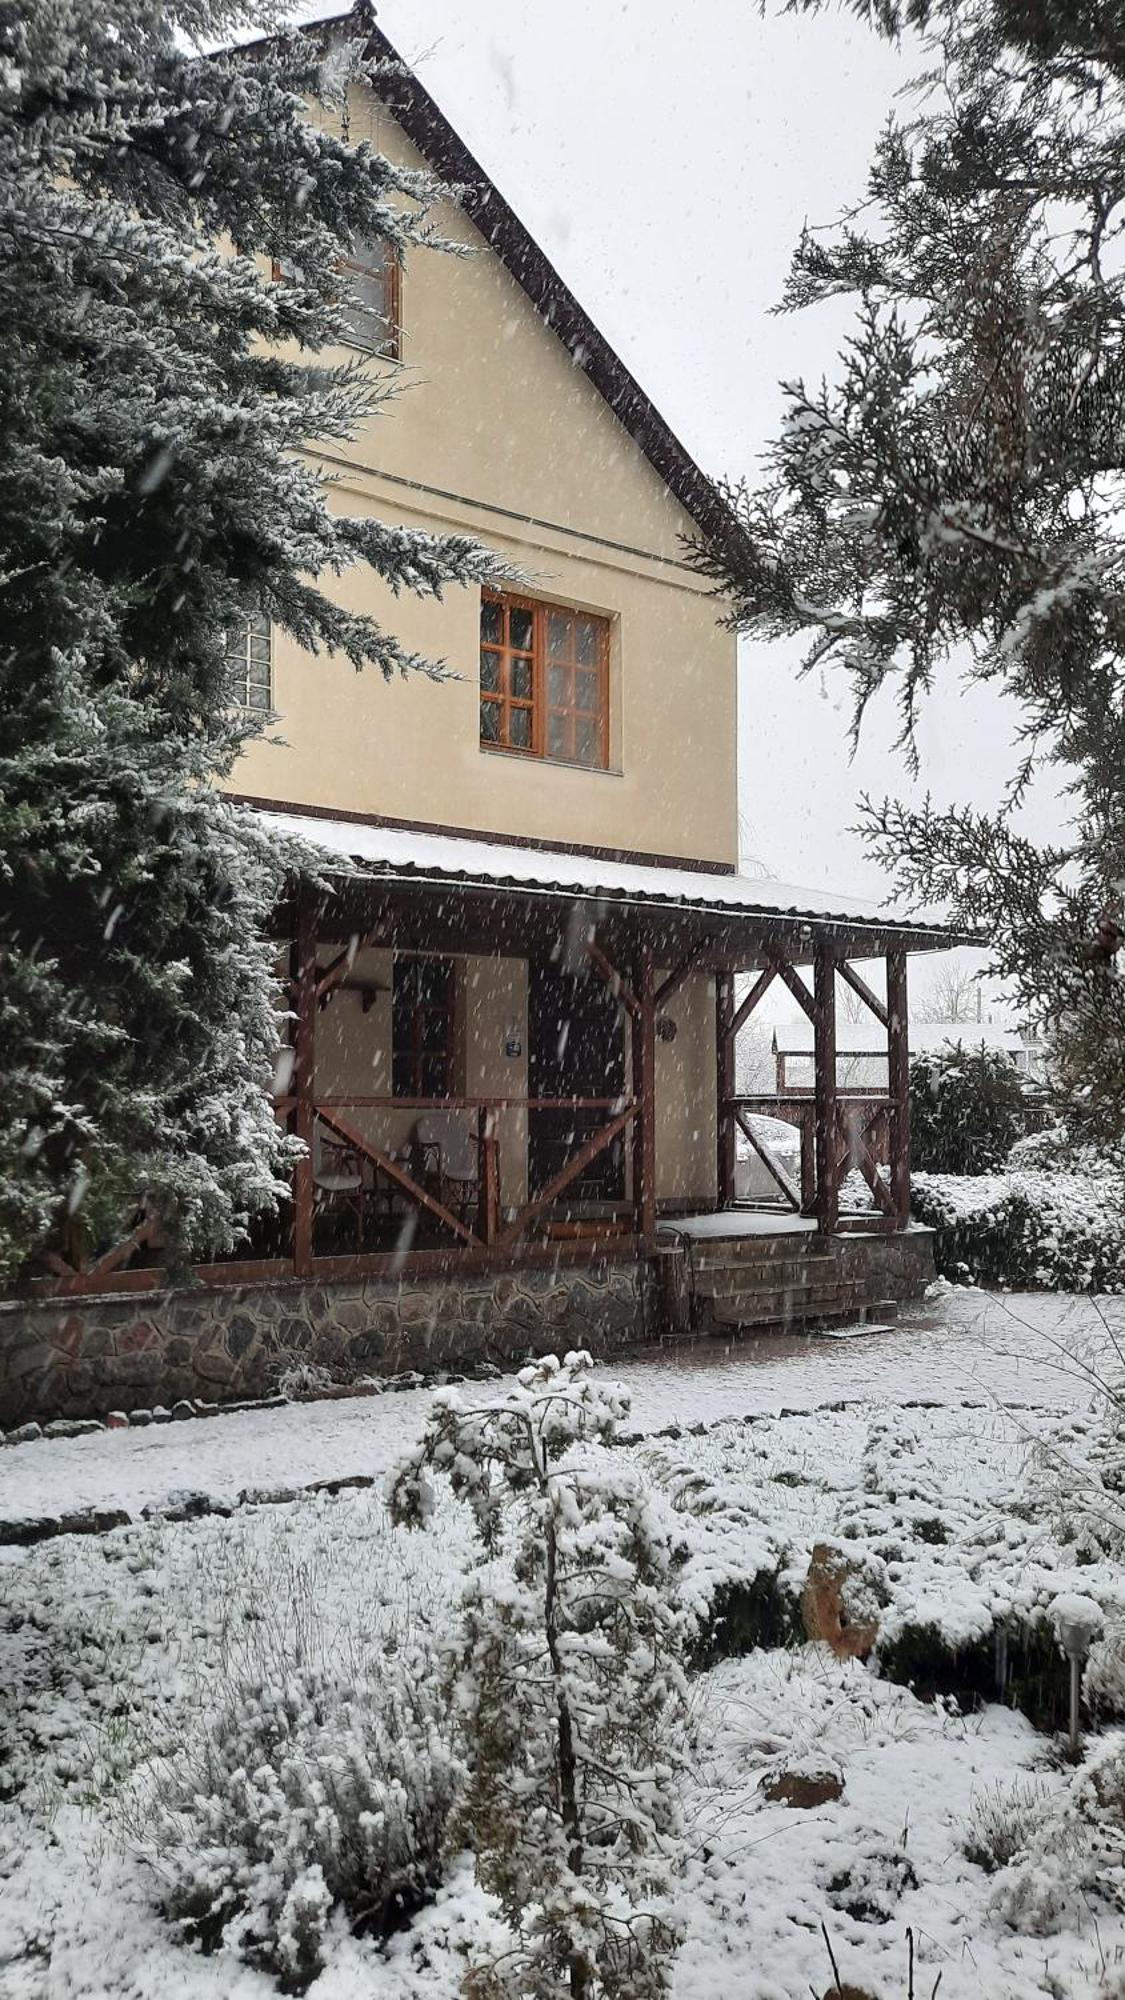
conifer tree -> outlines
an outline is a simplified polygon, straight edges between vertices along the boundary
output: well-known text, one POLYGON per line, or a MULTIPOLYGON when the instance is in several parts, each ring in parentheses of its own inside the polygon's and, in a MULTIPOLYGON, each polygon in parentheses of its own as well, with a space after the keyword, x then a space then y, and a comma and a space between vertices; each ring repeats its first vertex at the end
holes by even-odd
POLYGON ((388 1492, 394 1518, 416 1527, 428 1521, 434 1505, 431 1471, 442 1474, 471 1511, 481 1557, 462 1598, 462 1641, 453 1679, 469 1774, 459 1830, 474 1853, 478 1878, 498 1899, 513 1936, 512 1949, 470 1968, 464 1991, 484 2000, 664 2000, 679 1934, 669 1897, 683 1844, 677 1794, 678 1741, 687 1718, 683 1656, 690 1620, 675 1591, 676 1549, 666 1517, 634 1473, 606 1465, 602 1451, 630 1406, 625 1390, 596 1380, 588 1353, 545 1358, 523 1369, 514 1388, 491 1405, 467 1407, 453 1389, 437 1396, 421 1443, 392 1475, 388 1492))
POLYGON ((126 1233, 142 1210, 157 1216, 170 1255, 228 1251, 280 1192, 287 1153, 266 1099, 278 1026, 274 954, 262 931, 287 861, 216 788, 256 725, 232 703, 227 635, 261 614, 315 654, 327 648, 384 674, 433 670, 369 617, 336 605, 316 581, 362 564, 394 589, 433 594, 496 568, 479 547, 333 511, 308 447, 347 438, 383 408, 385 388, 358 356, 342 361, 341 256, 380 239, 398 256, 426 240, 434 184, 340 135, 347 120, 310 121, 310 103, 341 114, 349 84, 364 74, 364 22, 329 38, 306 33, 205 55, 234 31, 275 25, 265 0, 0 0, 0 1274, 11 1276, 64 1231, 97 1248, 126 1233))
MULTIPOLYGON (((1125 934, 1125 519, 1119 498, 1125 450, 1125 16, 1120 0, 853 0, 853 10, 889 37, 909 28, 921 36, 927 73, 914 114, 890 119, 876 147, 864 203, 834 232, 802 235, 782 304, 794 311, 840 295, 856 299, 855 328, 833 377, 820 386, 786 385, 786 417, 759 482, 730 490, 744 530, 740 543, 700 549, 699 562, 733 596, 732 622, 758 639, 803 634, 806 667, 833 662, 852 680, 857 724, 878 690, 897 689, 904 745, 910 752, 917 708, 938 677, 962 668, 1016 697, 1024 736, 1011 791, 1018 800, 1037 765, 1059 766, 1073 803, 1073 837, 1046 849, 1014 832, 1006 814, 864 801, 863 819, 877 855, 908 897, 942 901, 958 922, 982 928, 994 941, 995 963, 1025 1015, 1045 1021, 1055 1040, 1054 1072, 1073 1128, 1104 1140, 1125 1131, 1125 991, 1117 956, 1125 934)), ((820 11, 823 0, 793 0, 793 11, 820 11)))

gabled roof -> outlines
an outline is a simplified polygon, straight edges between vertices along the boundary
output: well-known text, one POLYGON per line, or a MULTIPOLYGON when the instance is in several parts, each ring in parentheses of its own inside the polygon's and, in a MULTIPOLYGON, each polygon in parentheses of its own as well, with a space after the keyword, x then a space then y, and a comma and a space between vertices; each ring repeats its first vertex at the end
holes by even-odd
MULTIPOLYGON (((742 532, 714 484, 694 460, 586 312, 532 236, 418 78, 381 29, 372 26, 368 53, 387 68, 372 84, 381 101, 439 178, 458 188, 461 208, 525 293, 541 319, 564 345, 575 366, 584 373, 684 510, 708 539, 721 542, 742 532)), ((356 17, 344 11, 309 25, 309 30, 335 27, 356 17)))

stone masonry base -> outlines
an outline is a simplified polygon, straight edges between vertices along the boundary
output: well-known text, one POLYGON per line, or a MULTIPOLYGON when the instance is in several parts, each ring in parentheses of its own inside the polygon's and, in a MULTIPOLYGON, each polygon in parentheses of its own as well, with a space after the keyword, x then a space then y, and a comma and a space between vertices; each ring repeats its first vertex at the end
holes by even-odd
POLYGON ((0 1304, 0 1430, 34 1420, 95 1416, 186 1399, 225 1402, 269 1395, 288 1366, 301 1361, 318 1364, 343 1379, 413 1370, 432 1373, 482 1360, 505 1364, 539 1353, 585 1347, 603 1356, 655 1334, 646 1266, 626 1261, 552 1270, 528 1269, 471 1278, 296 1283, 0 1304))

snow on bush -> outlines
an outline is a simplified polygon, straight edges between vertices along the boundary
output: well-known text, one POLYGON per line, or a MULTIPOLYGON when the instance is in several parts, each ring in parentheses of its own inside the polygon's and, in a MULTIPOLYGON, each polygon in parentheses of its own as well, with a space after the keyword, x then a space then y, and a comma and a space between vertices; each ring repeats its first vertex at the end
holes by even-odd
POLYGON ((1011 1147, 1005 1164, 1008 1171, 1033 1171, 1077 1173, 1099 1178, 1107 1173, 1118 1176, 1125 1174, 1125 1144, 1101 1149, 1072 1137, 1067 1127, 1061 1124, 1023 1135, 1011 1147))
POLYGON ((1093 1747, 1086 1761, 1050 1801, 1041 1801, 1038 1813, 1029 1816, 1024 1843, 1010 1864, 1000 1870, 991 1905, 995 1918, 1015 1931, 1035 1936, 1051 1935, 1099 1904, 1118 1912, 1125 1910, 1125 1732, 1112 1731, 1093 1747))
POLYGON ((910 1063, 910 1112, 912 1152, 919 1168, 937 1173, 977 1174, 999 1168, 1021 1131, 1025 1114, 1025 1093, 1018 1074, 1005 1054, 970 1043, 968 1049, 959 1042, 916 1055, 910 1063))
POLYGON ((150 1802, 148 1850, 164 1884, 168 1912, 207 1949, 221 1945, 277 1975, 284 1991, 301 1993, 323 1967, 333 1912, 342 1912, 353 1927, 384 1936, 410 1918, 427 1899, 439 1877, 444 1833, 459 1773, 439 1697, 439 1674, 431 1651, 414 1642, 398 1652, 336 1668, 276 1659, 238 1687, 197 1741, 160 1769, 150 1802))
MULTIPOLYGON (((179 1524, 153 1520, 105 1537, 64 1537, 36 1551, 34 1563, 8 1570, 1 1632, 12 1753, 5 1775, 23 1810, 49 1821, 69 1798, 98 1818, 113 1850, 144 1861, 138 1895, 153 1905, 153 1875, 179 1932, 274 1970, 289 1989, 299 1990, 329 1950, 331 1933, 354 1927, 378 1935, 428 1895, 458 1774, 436 1658, 448 1635, 449 1566, 463 1559, 456 1519, 445 1524, 442 1558, 393 1534, 379 1498, 360 1493, 307 1497, 293 1503, 179 1524)), ((233 1991, 236 1965, 218 1974, 233 1991)))
POLYGON ((464 1985, 475 2000, 597 2000, 657 2000, 666 1993, 679 1932, 669 1897, 681 1860, 679 1740, 687 1723, 683 1653, 691 1622, 675 1596, 676 1543, 663 1507, 635 1470, 604 1450, 630 1405, 625 1390, 595 1380, 589 1354, 575 1353, 525 1367, 511 1392, 490 1405, 466 1406, 455 1390, 437 1395, 421 1442, 391 1477, 388 1498, 398 1521, 425 1524, 435 1504, 430 1472, 441 1472, 472 1515, 480 1553, 462 1593, 463 1637, 454 1685, 465 1734, 469 1777, 458 1824, 474 1854, 478 1881, 497 1896, 513 1937, 511 1950, 475 1960, 464 1985))
POLYGON ((1101 1174, 1024 1171, 962 1176, 916 1173, 912 1177, 912 1209, 916 1220, 935 1230, 935 1259, 939 1272, 951 1279, 1010 1289, 1125 1292, 1125 1175, 1109 1166, 1101 1174))
POLYGON ((962 1846, 966 1857, 990 1874, 1008 1866, 1026 1851, 1032 1842, 1051 1790, 1045 1781, 1034 1777, 1022 1777, 1011 1781, 1002 1781, 974 1794, 962 1846))

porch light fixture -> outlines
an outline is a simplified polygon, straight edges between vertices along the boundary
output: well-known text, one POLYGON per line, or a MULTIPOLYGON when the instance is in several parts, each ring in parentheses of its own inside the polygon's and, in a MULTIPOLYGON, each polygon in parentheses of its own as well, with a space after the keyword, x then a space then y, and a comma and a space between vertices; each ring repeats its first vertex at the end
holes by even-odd
POLYGON ((674 1019, 666 1015, 660 1015, 655 1024, 655 1031, 657 1038, 663 1043, 669 1044, 674 1042, 677 1036, 677 1025, 674 1019))

